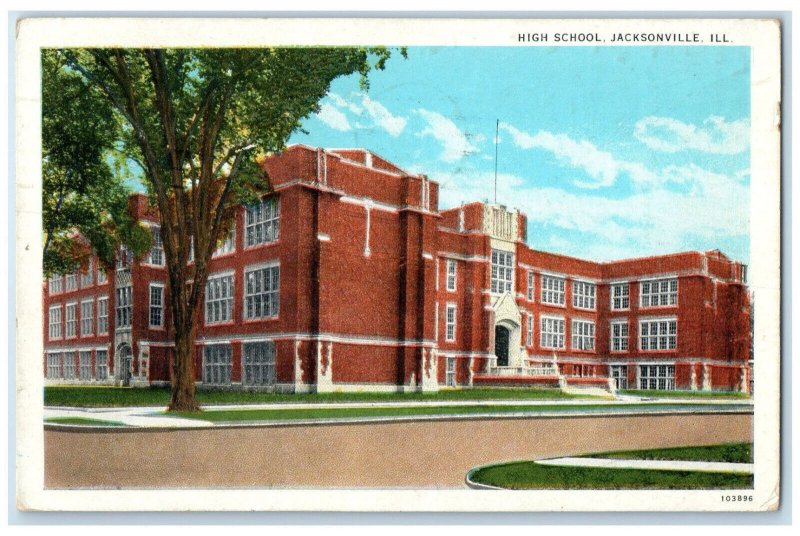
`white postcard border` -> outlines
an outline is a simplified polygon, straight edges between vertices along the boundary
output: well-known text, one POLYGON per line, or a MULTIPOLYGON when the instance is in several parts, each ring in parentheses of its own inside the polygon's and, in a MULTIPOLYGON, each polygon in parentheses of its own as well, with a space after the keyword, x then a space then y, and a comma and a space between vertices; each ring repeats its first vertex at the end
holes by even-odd
MULTIPOLYGON (((36 510, 102 511, 170 510, 397 511, 741 511, 774 509, 778 506, 780 405, 780 80, 780 34, 777 22, 769 20, 718 19, 714 20, 674 19, 531 20, 517 19, 174 19, 71 18, 22 20, 18 26, 16 78, 16 231, 17 479, 18 507, 36 510), (41 235, 41 153, 39 48, 57 46, 194 46, 335 45, 359 44, 468 46, 539 46, 533 43, 518 44, 516 35, 533 31, 607 32, 620 31, 727 33, 734 37, 730 46, 751 46, 751 252, 750 287, 757 296, 755 356, 776 356, 755 362, 756 388, 754 422, 755 490, 645 491, 501 491, 483 494, 472 490, 71 490, 44 490, 42 386, 41 235), (720 496, 749 493, 755 498, 749 503, 725 503, 720 496)), ((559 46, 584 46, 581 42, 559 46)))

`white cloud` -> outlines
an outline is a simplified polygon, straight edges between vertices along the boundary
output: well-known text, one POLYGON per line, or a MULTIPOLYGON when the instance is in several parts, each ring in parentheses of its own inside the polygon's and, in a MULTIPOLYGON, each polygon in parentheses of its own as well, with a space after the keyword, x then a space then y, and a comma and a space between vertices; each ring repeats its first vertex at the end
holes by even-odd
MULTIPOLYGON (((407 118, 393 114, 379 102, 362 93, 353 93, 352 97, 361 101, 357 103, 346 99, 335 93, 330 93, 328 97, 335 107, 328 105, 337 115, 335 125, 342 125, 342 119, 347 120, 345 112, 359 119, 369 118, 372 122, 355 121, 356 128, 364 129, 376 126, 384 130, 392 136, 397 138, 404 130, 407 123, 407 118)), ((326 123, 333 128, 338 128, 332 124, 326 123)))
POLYGON ((524 149, 539 148, 551 152, 559 161, 584 171, 594 180, 590 181, 575 180, 573 184, 582 188, 593 189, 612 186, 622 173, 626 174, 634 181, 638 183, 652 183, 659 179, 641 163, 619 160, 611 153, 600 149, 591 142, 584 140, 575 140, 564 134, 556 134, 542 130, 533 135, 520 130, 509 124, 502 123, 500 127, 511 135, 512 142, 518 147, 524 149))
MULTIPOLYGON (((599 261, 669 253, 685 250, 690 243, 701 249, 717 247, 721 239, 749 236, 749 188, 736 177, 711 172, 695 165, 667 167, 653 175, 664 178, 652 189, 635 193, 622 198, 612 198, 592 192, 577 192, 551 187, 528 186, 521 177, 502 173, 498 177, 498 201, 518 208, 526 214, 533 230, 528 242, 536 246, 561 253, 599 261), (680 176, 689 188, 689 193, 667 189, 672 176, 680 176), (562 239, 565 232, 580 238, 573 241, 562 239)), ((467 202, 484 199, 492 201, 494 193, 494 174, 490 171, 461 170, 457 172, 430 173, 431 178, 440 182, 440 203, 442 207, 452 207, 467 202)))
POLYGON ((414 112, 418 114, 426 121, 427 125, 418 135, 423 136, 431 136, 442 144, 443 150, 441 155, 441 159, 446 162, 454 162, 459 160, 466 155, 477 152, 477 147, 470 142, 466 134, 451 120, 440 113, 423 109, 416 109, 414 112))
POLYGON ((721 154, 736 154, 746 151, 749 147, 750 124, 748 119, 741 119, 728 122, 722 116, 710 116, 699 126, 688 124, 673 118, 648 116, 637 122, 634 129, 634 134, 637 139, 652 149, 664 152, 672 153, 688 150, 694 150, 708 153, 721 154))
POLYGON ((391 114, 391 112, 379 102, 372 99, 366 95, 362 95, 362 104, 369 115, 379 127, 383 128, 387 132, 394 137, 399 136, 403 131, 407 123, 407 119, 403 117, 391 114))
POLYGON ((330 104, 326 103, 322 103, 317 116, 323 123, 332 128, 339 131, 348 131, 352 129, 347 118, 342 112, 330 104))
POLYGON ((352 102, 348 101, 339 95, 335 93, 330 93, 329 98, 333 101, 336 106, 350 110, 354 114, 359 115, 363 112, 363 108, 352 102))

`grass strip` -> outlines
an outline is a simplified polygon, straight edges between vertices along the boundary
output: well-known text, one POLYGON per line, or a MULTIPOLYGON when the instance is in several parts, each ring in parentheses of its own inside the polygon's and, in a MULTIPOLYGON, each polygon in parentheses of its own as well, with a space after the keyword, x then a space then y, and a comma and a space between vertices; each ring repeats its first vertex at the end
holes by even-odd
POLYGON ((508 489, 609 489, 613 490, 632 489, 749 489, 753 487, 753 475, 740 473, 719 473, 684 471, 676 471, 555 466, 540 465, 532 461, 524 461, 481 468, 472 472, 471 479, 475 482, 508 489))
POLYGON ((59 424, 69 424, 93 426, 125 426, 125 424, 120 422, 80 417, 52 417, 45 419, 45 422, 59 424))
MULTIPOLYGON (((171 416, 190 418, 215 422, 231 422, 277 420, 338 419, 346 418, 416 416, 497 414, 512 413, 550 413, 579 411, 584 412, 628 411, 639 408, 686 411, 689 407, 684 404, 644 403, 635 405, 579 404, 525 405, 498 405, 395 407, 329 408, 254 409, 209 410, 195 413, 183 412, 170 413, 171 416)), ((710 405, 697 406, 703 409, 730 409, 729 405, 717 407, 710 405)))
POLYGON ((716 462, 741 463, 752 463, 752 443, 729 443, 719 445, 684 447, 626 451, 618 451, 584 455, 586 457, 612 459, 660 460, 701 461, 716 462))
MULTIPOLYGON (((317 403, 356 402, 440 401, 479 400, 565 400, 598 398, 591 396, 566 394, 557 389, 489 388, 463 389, 443 390, 437 393, 331 393, 299 394, 212 390, 198 390, 197 399, 201 405, 249 404, 264 403, 317 403)), ((87 386, 47 386, 44 392, 45 406, 96 407, 166 406, 171 398, 169 388, 156 387, 138 388, 87 386)))
POLYGON ((677 390, 673 391, 663 390, 620 390, 617 394, 647 397, 662 398, 690 398, 713 399, 750 399, 749 393, 717 391, 685 391, 677 390))

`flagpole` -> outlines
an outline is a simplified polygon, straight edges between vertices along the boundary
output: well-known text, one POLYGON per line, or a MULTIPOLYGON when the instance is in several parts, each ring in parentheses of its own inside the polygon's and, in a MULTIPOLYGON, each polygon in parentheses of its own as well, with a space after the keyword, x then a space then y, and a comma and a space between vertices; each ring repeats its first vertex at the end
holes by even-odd
POLYGON ((498 163, 498 149, 499 127, 499 117, 496 121, 495 151, 495 159, 494 196, 494 203, 497 204, 497 185, 498 163))

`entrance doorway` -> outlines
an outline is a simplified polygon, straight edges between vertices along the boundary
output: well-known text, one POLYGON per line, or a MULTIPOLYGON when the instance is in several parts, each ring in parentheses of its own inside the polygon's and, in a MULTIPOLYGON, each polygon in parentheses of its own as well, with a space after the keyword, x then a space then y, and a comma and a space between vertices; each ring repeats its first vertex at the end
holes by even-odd
POLYGON ((497 366, 508 366, 509 358, 509 349, 510 331, 506 328, 498 324, 495 328, 495 354, 497 358, 497 366))
POLYGON ((131 346, 128 344, 124 344, 117 348, 120 357, 119 362, 120 367, 119 370, 119 378, 121 381, 123 386, 129 386, 131 378, 132 352, 131 346))

